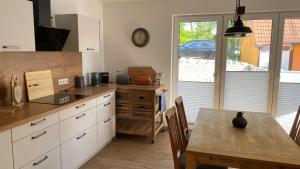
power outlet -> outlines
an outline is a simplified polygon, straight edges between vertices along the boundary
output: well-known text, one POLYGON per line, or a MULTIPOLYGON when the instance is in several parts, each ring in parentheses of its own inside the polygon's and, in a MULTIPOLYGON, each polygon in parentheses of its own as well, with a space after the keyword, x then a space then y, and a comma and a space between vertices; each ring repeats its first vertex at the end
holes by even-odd
POLYGON ((69 79, 67 78, 63 79, 59 79, 58 82, 59 85, 65 85, 69 83, 69 79))

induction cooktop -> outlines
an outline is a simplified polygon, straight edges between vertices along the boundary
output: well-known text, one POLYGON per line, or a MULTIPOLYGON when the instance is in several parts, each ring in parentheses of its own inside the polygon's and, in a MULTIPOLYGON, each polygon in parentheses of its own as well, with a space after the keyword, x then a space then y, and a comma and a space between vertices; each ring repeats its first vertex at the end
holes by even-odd
POLYGON ((35 103, 48 104, 57 105, 61 105, 70 103, 84 98, 88 97, 88 95, 68 94, 60 93, 58 94, 56 94, 43 97, 39 98, 30 101, 28 102, 35 103))

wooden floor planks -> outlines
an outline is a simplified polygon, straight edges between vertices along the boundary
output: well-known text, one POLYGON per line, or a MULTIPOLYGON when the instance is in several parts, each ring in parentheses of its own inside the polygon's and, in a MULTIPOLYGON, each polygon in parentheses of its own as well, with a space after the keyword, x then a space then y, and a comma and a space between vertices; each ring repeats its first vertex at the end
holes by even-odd
POLYGON ((168 132, 164 132, 159 134, 155 143, 156 144, 151 144, 144 139, 143 137, 129 136, 122 135, 117 137, 117 141, 113 142, 96 155, 80 168, 83 169, 173 169, 173 161, 171 152, 171 148, 169 140, 168 132))

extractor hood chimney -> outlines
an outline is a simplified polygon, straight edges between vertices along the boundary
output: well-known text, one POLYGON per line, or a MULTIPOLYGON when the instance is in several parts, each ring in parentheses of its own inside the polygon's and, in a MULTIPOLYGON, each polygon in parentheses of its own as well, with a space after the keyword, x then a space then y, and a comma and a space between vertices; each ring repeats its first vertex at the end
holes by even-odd
POLYGON ((51 7, 50 0, 33 0, 34 18, 35 35, 36 49, 38 51, 60 51, 62 50, 70 31, 65 29, 62 29, 51 27, 51 7))

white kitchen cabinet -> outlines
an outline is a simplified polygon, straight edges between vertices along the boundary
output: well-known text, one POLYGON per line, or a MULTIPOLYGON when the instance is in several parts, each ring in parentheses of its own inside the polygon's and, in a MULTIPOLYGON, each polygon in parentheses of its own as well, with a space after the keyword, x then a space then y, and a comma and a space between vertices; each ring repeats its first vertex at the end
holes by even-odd
POLYGON ((92 99, 92 100, 87 101, 76 105, 66 109, 59 112, 59 116, 61 122, 62 121, 66 119, 76 115, 85 111, 94 107, 96 107, 96 99, 92 99))
POLYGON ((60 135, 61 143, 63 143, 75 136, 77 134, 85 130, 86 130, 97 123, 96 114, 96 107, 95 107, 88 110, 78 114, 70 118, 65 120, 60 123, 60 135))
POLYGON ((13 157, 12 150, 11 135, 11 131, 9 130, 5 131, 0 133, 0 163, 1 169, 13 169, 13 157))
POLYGON ((113 136, 112 123, 112 119, 110 118, 106 120, 99 123, 98 124, 98 147, 100 148, 102 147, 111 140, 113 136))
POLYGON ((95 18, 81 15, 77 14, 64 14, 60 15, 55 15, 55 23, 56 27, 70 30, 70 33, 64 46, 63 51, 73 51, 77 52, 92 51, 99 51, 100 43, 100 22, 98 18, 95 18))
POLYGON ((94 126, 87 130, 79 134, 75 137, 62 145, 61 146, 61 150, 62 168, 65 169, 72 169, 77 168, 90 158, 97 150, 97 125, 94 125, 94 126))
POLYGON ((59 124, 56 124, 56 125, 43 129, 24 138, 13 143, 13 149, 15 169, 18 169, 24 166, 31 161, 35 159, 45 153, 55 148, 60 145, 59 132, 59 124))
POLYGON ((115 118, 115 95, 114 93, 110 93, 108 94, 97 98, 97 110, 98 130, 98 148, 100 148, 102 147, 110 141, 111 141, 112 138, 115 137, 115 127, 116 123, 115 118), (101 102, 105 101, 104 102, 104 103, 101 102))
POLYGON ((24 167, 20 168, 23 169, 61 169, 60 149, 60 148, 61 147, 58 147, 54 149, 47 153, 42 155, 31 162, 24 167))
POLYGON ((16 127, 12 129, 12 139, 14 143, 17 140, 29 135, 42 129, 46 128, 55 124, 59 123, 58 113, 54 113, 52 114, 39 119, 32 121, 16 127))
POLYGON ((0 39, 0 51, 35 51, 35 43, 34 28, 33 5, 31 1, 25 0, 0 0, 0 20, 1 24, 0 39))

